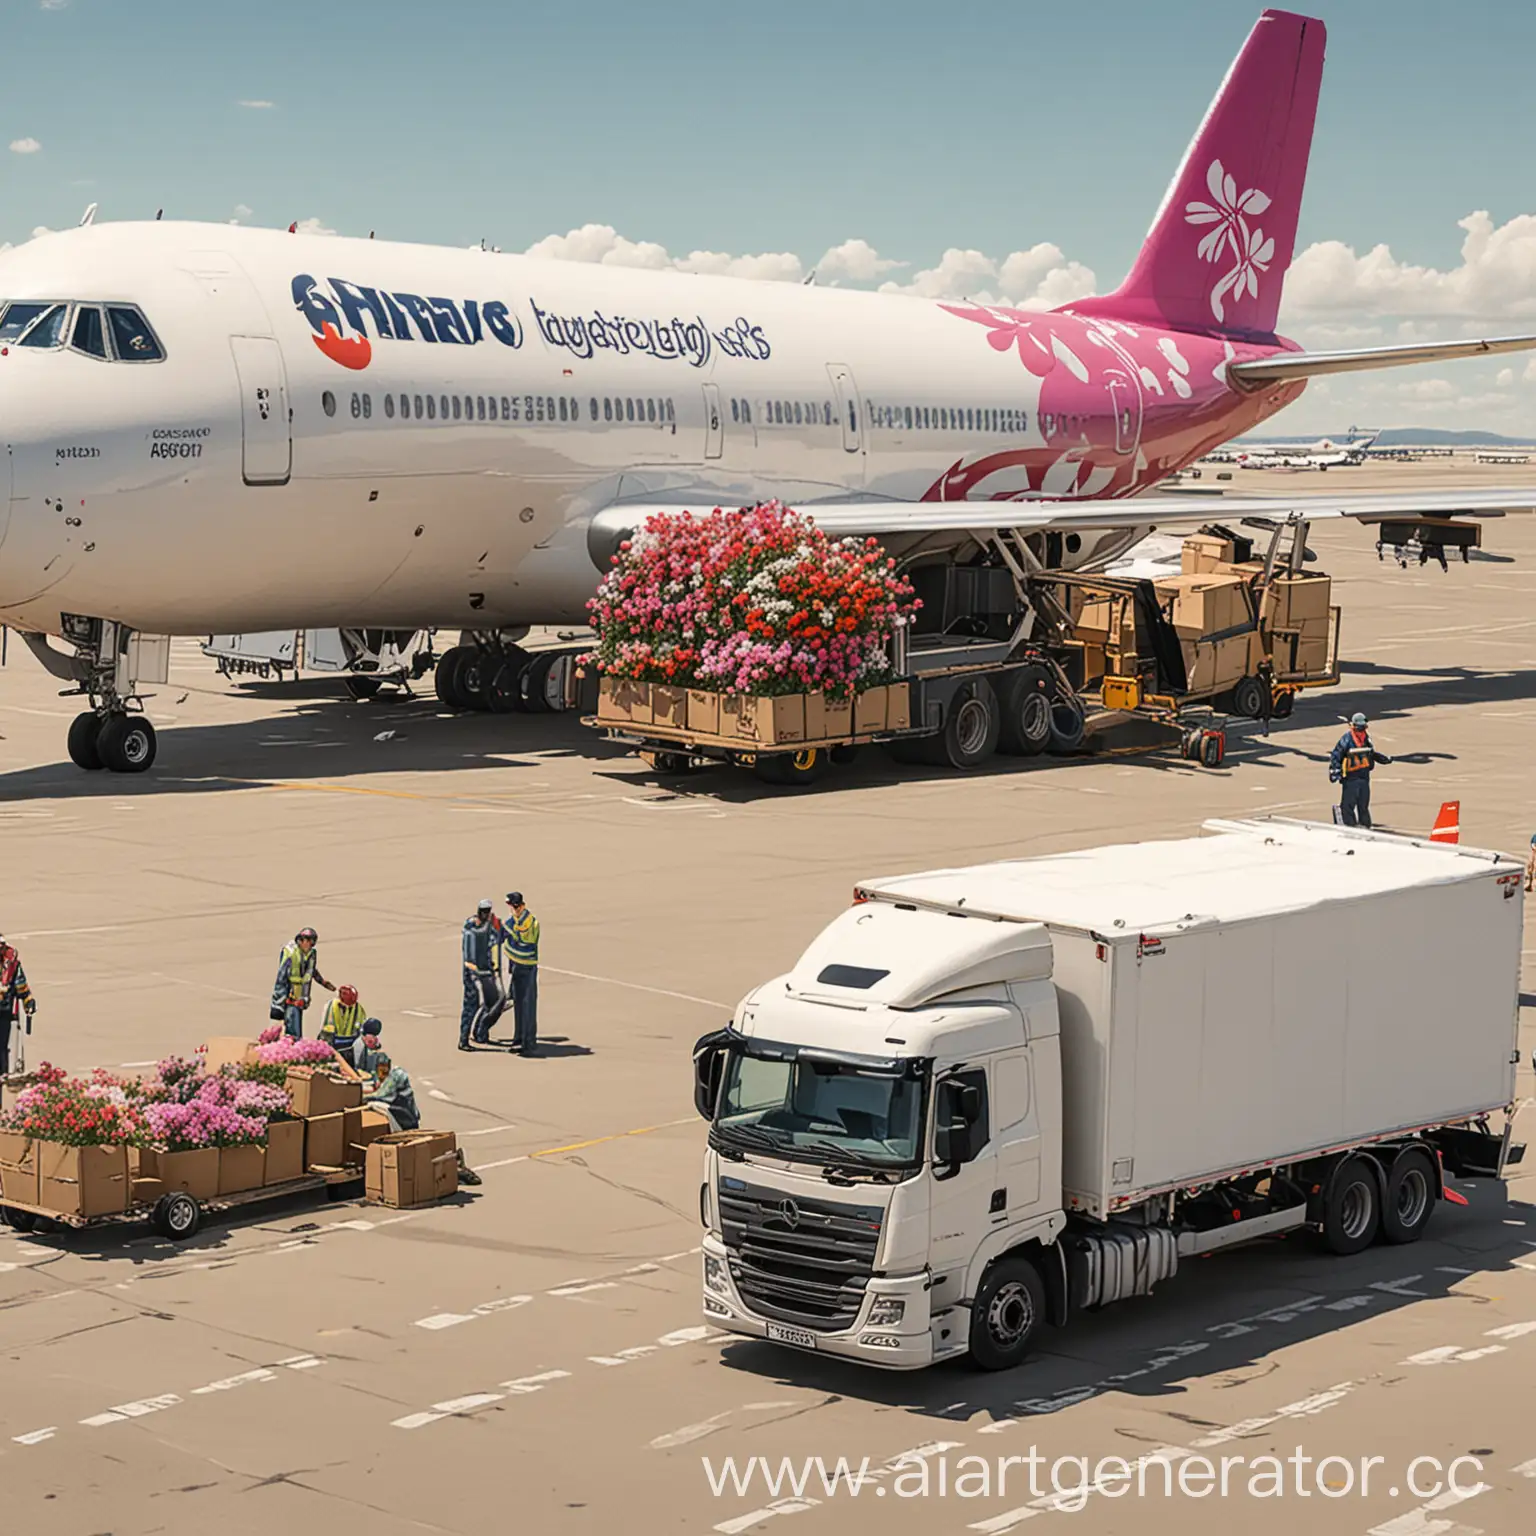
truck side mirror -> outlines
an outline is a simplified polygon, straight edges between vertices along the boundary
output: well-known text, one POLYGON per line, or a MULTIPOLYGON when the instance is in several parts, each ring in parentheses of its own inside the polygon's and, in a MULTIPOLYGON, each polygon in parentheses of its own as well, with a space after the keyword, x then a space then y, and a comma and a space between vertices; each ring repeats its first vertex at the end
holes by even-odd
POLYGON ((713 1122, 727 1055, 727 1048, 724 1041, 728 1031, 717 1031, 701 1038, 694 1046, 694 1103, 696 1111, 706 1121, 713 1122))
POLYGON ((947 1158, 943 1165, 935 1168, 935 1178, 946 1179, 955 1176, 963 1165, 974 1160, 979 1149, 975 1144, 982 1108, 980 1091, 975 1085, 949 1080, 939 1084, 935 1121, 936 1128, 935 1147, 936 1158, 947 1158))

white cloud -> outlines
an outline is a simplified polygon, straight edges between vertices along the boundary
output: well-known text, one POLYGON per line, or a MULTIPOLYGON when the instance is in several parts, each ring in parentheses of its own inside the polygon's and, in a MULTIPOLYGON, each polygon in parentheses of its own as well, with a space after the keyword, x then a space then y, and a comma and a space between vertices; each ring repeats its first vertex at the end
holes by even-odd
POLYGON ((828 249, 816 266, 818 277, 833 281, 845 279, 855 282, 871 282, 889 272, 905 266, 904 262, 883 258, 866 240, 854 238, 828 249))
POLYGON ((249 217, 253 214, 253 209, 247 205, 240 203, 233 208, 233 220, 238 221, 249 217))
POLYGON ((628 240, 609 225, 590 223, 561 235, 550 235, 527 249, 527 255, 649 270, 671 270, 767 280, 798 281, 805 275, 800 258, 788 252, 737 256, 711 251, 696 251, 676 259, 657 242, 628 240))
POLYGON ((275 108, 275 104, 272 100, 258 99, 241 99, 236 104, 242 108, 254 110, 271 110, 275 108))
POLYGON ((61 10, 67 7, 71 0, 39 0, 39 9, 46 11, 54 11, 61 10))
POLYGON ((1484 320, 1536 316, 1536 215, 1522 213, 1497 226, 1488 212, 1477 210, 1458 222, 1464 233, 1459 266, 1446 270, 1400 261, 1384 243, 1361 254, 1341 241, 1322 241, 1307 248, 1295 260, 1285 283, 1286 312, 1323 315, 1343 312, 1424 319, 1437 318, 1484 320))
POLYGON ((335 229, 325 226, 318 216, 297 220, 297 233, 305 235, 312 235, 333 236, 337 233, 335 229))
POLYGON ((32 137, 24 137, 10 141, 9 148, 11 152, 20 155, 31 155, 40 151, 42 147, 40 141, 32 137))

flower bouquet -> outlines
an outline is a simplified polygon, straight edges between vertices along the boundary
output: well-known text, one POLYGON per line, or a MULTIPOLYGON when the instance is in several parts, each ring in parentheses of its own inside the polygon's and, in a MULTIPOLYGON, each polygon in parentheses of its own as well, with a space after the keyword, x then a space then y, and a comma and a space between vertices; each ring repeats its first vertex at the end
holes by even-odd
POLYGON ((798 734, 792 723, 804 705, 768 710, 727 700, 817 697, 833 716, 815 722, 843 735, 853 729, 849 711, 856 696, 887 686, 893 678, 889 644, 898 624, 908 621, 920 604, 876 541, 832 540, 809 518, 775 503, 706 515, 659 514, 622 547, 588 607, 598 646, 584 661, 604 679, 600 718, 682 727, 704 734, 762 736, 764 718, 784 728, 783 740, 805 739, 809 723, 801 713, 798 734))

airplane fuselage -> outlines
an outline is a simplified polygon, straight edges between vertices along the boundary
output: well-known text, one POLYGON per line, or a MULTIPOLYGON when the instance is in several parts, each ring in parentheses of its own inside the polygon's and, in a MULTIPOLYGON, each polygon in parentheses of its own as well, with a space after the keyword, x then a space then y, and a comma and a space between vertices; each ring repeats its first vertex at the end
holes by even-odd
POLYGON ((1299 395, 1296 381, 1244 395, 1228 384, 1226 363, 1271 354, 1286 343, 1246 344, 1088 317, 397 244, 193 224, 106 224, 41 238, 0 258, 0 298, 138 306, 164 350, 162 361, 109 360, 69 347, 78 310, 67 313, 61 347, 0 346, 0 415, 11 482, 0 498, 0 622, 57 633, 64 612, 108 618, 149 633, 190 634, 331 624, 478 628, 580 620, 598 578, 585 533, 594 512, 628 499, 707 508, 777 497, 795 506, 861 495, 903 501, 1136 495, 1299 395))

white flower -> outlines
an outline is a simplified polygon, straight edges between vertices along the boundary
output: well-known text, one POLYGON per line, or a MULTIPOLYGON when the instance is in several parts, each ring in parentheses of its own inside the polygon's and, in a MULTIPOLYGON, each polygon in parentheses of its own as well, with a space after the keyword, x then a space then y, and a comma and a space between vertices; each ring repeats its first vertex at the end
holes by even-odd
POLYGON ((1224 170, 1220 160, 1213 160, 1205 179, 1214 202, 1192 201, 1186 204, 1185 221, 1194 226, 1212 225, 1197 244, 1197 257, 1213 263, 1221 260, 1224 250, 1231 253, 1236 265, 1214 286, 1209 300, 1216 321, 1224 321, 1224 299, 1229 293, 1238 298, 1258 295, 1258 273, 1267 271, 1275 250, 1275 242, 1257 226, 1250 228, 1247 217, 1260 215, 1272 205, 1269 195, 1254 187, 1239 194, 1236 180, 1224 170))

